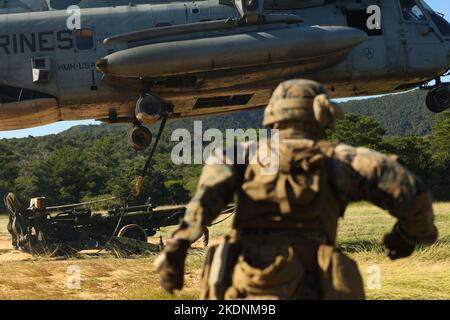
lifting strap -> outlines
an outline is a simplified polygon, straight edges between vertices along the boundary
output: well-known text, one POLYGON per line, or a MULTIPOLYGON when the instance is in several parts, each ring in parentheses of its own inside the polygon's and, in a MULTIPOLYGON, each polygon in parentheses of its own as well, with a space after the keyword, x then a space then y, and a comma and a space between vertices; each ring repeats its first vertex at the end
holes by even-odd
POLYGON ((169 114, 163 114, 162 118, 158 133, 155 141, 150 152, 146 162, 142 170, 140 175, 137 179, 136 183, 133 188, 130 195, 127 200, 128 200, 132 197, 137 197, 140 195, 143 184, 148 173, 149 168, 154 155, 158 144, 161 137, 167 121, 169 114))

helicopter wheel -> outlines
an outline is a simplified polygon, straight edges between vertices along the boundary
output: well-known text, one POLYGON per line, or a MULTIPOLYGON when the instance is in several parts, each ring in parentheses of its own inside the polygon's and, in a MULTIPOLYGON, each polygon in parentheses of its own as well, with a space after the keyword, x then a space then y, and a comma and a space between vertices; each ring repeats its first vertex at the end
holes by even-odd
POLYGON ((152 140, 152 134, 149 129, 143 126, 138 126, 129 132, 129 142, 135 151, 143 151, 148 148, 151 144, 152 140))
POLYGON ((142 123, 149 124, 156 123, 161 120, 161 115, 164 110, 164 106, 161 100, 157 97, 151 94, 147 94, 138 99, 136 104, 135 113, 137 119, 142 123))
POLYGON ((432 90, 429 92, 426 98, 426 103, 427 107, 431 112, 436 113, 440 113, 444 111, 449 108, 450 108, 450 88, 445 86, 443 86, 432 90))

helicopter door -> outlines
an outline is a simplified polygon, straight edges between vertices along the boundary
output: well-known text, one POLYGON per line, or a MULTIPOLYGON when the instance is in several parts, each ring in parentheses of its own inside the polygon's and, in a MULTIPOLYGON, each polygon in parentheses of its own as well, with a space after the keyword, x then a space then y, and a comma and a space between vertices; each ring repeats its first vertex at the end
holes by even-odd
POLYGON ((365 32, 369 37, 365 42, 353 50, 353 55, 349 57, 349 61, 352 65, 352 69, 359 73, 370 74, 376 70, 380 70, 384 69, 386 64, 385 45, 383 34, 382 22, 379 27, 369 28, 368 23, 369 20, 373 14, 367 11, 367 9, 361 9, 360 5, 354 7, 346 6, 346 10, 347 25, 351 27, 359 29, 365 32))
POLYGON ((387 0, 382 2, 381 10, 383 14, 382 23, 382 27, 384 31, 384 36, 386 55, 386 70, 387 74, 395 76, 404 74, 408 69, 408 65, 406 41, 407 34, 405 28, 403 28, 402 21, 398 13, 399 11, 397 0, 387 0))
POLYGON ((419 0, 399 0, 400 10, 401 15, 402 27, 405 33, 405 38, 407 50, 407 54, 409 65, 408 71, 416 74, 421 72, 428 73, 430 69, 435 65, 434 56, 429 54, 431 48, 437 48, 441 47, 442 41, 430 25, 430 21, 425 10, 421 5, 419 0))

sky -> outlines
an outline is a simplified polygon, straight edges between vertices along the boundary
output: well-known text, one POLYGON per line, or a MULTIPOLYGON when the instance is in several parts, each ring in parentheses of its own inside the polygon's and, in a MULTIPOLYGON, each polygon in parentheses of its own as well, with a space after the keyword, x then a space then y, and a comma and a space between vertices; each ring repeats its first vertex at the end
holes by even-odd
MULTIPOLYGON (((21 130, 10 131, 6 131, 0 132, 0 139, 5 138, 19 138, 31 136, 41 136, 51 134, 55 134, 63 131, 68 129, 73 126, 78 125, 94 124, 98 124, 98 122, 91 120, 81 121, 60 122, 49 125, 33 128, 21 130)), ((450 0, 426 0, 427 3, 435 10, 446 15, 447 20, 450 20, 450 0)), ((344 101, 341 98, 340 101, 344 101)))

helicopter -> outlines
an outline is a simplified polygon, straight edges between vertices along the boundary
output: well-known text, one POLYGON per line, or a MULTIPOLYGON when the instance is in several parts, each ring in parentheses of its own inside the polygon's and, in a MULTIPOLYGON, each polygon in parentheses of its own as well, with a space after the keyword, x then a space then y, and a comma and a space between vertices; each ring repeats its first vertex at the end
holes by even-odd
POLYGON ((145 150, 152 142, 151 132, 143 125, 161 123, 162 130, 167 119, 187 118, 260 108, 266 105, 275 87, 282 81, 294 78, 307 78, 323 83, 333 98, 353 97, 400 92, 418 87, 428 91, 426 105, 433 112, 442 112, 450 107, 450 85, 441 80, 450 70, 450 23, 423 0, 204 0, 197 1, 135 0, 89 1, 85 0, 0 0, 0 130, 14 130, 44 125, 59 121, 93 119, 109 123, 129 123, 135 125, 129 137, 135 150, 145 150))

